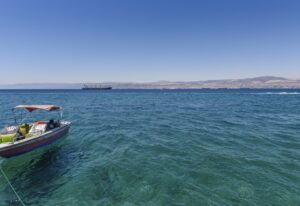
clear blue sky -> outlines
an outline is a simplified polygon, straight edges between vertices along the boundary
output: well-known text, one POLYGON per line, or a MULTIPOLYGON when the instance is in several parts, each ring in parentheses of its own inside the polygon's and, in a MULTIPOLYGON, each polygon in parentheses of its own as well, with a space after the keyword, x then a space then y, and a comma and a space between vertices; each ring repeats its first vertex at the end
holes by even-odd
POLYGON ((182 80, 186 81, 195 80, 252 77, 264 75, 272 75, 296 78, 300 76, 300 1, 282 0, 195 0, 91 0, 1 0, 0 5, 0 84, 35 82, 88 82, 111 81, 134 81, 138 82, 164 80, 182 80))

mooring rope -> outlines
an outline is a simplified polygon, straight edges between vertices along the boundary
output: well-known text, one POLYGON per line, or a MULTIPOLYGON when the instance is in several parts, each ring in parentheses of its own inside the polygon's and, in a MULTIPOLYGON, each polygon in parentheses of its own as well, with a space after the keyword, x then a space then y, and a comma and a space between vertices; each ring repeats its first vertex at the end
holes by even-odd
POLYGON ((24 202, 22 200, 12 185, 9 180, 7 176, 3 170, 1 166, 0 169, 1 172, 8 184, 11 188, 15 194, 17 198, 22 205, 23 206, 25 206, 24 202))

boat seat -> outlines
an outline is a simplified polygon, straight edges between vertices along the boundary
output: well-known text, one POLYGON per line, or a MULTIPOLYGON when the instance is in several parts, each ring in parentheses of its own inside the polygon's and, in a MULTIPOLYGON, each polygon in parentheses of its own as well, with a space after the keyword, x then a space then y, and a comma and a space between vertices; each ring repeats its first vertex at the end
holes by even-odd
POLYGON ((1 134, 15 134, 17 132, 18 128, 18 126, 16 125, 10 125, 12 126, 8 126, 4 128, 1 132, 1 134))
POLYGON ((47 124, 46 123, 36 122, 38 123, 34 123, 31 128, 27 135, 26 134, 26 138, 31 137, 37 135, 39 135, 45 132, 47 124))
POLYGON ((14 125, 13 125, 6 127, 1 131, 0 136, 0 143, 4 143, 13 142, 16 136, 16 131, 17 133, 18 126, 14 125))
POLYGON ((13 142, 14 138, 15 140, 16 134, 1 134, 0 137, 0 143, 4 143, 13 142))

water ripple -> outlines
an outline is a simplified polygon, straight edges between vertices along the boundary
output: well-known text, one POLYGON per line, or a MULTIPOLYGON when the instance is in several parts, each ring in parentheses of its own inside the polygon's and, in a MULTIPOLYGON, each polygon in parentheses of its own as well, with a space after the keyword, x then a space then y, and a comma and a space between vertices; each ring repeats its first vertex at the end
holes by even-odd
MULTIPOLYGON (((10 92, 0 93, 1 113, 5 113, 11 107, 20 103, 54 103, 65 107, 65 117, 73 123, 68 137, 58 144, 5 162, 3 166, 13 184, 28 205, 121 205, 125 206, 142 205, 279 205, 298 205, 300 201, 300 149, 299 138, 300 118, 299 114, 300 102, 298 91, 285 95, 269 95, 261 95, 240 91, 231 92, 164 91, 129 91, 93 92, 66 91, 62 92, 10 92)), ((4 181, 0 177, 0 205, 18 205, 4 181)), ((6 123, 4 117, 0 122, 6 123)))

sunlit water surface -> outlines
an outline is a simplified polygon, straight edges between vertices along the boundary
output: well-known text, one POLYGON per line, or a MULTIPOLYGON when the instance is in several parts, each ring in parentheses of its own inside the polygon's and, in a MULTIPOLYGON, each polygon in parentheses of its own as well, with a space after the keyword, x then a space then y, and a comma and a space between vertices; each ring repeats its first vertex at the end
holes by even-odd
MULTIPOLYGON (((10 109, 17 104, 56 104, 64 107, 64 118, 72 122, 69 135, 63 140, 49 147, 14 158, 3 161, 1 164, 16 190, 27 205, 60 206, 69 205, 122 206, 147 205, 151 206, 164 205, 250 205, 300 205, 300 90, 275 91, 271 90, 122 90, 100 91, 28 91, 24 91, 0 91, 0 103, 1 127, 10 122, 10 109)), ((0 205, 21 205, 1 175, 0 180, 0 205)))

